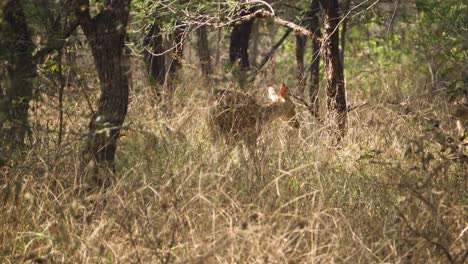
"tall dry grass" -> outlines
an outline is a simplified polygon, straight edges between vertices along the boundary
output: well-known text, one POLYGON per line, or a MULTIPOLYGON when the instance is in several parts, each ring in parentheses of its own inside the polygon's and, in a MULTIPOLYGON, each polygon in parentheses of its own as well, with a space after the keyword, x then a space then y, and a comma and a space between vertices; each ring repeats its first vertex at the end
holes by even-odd
MULTIPOLYGON (((240 162, 241 147, 229 154, 228 159, 216 159, 217 153, 210 143, 204 118, 207 98, 211 89, 235 84, 208 84, 190 70, 184 73, 171 104, 155 103, 151 89, 144 81, 143 72, 136 70, 134 74, 131 98, 125 133, 120 142, 116 162, 117 174, 111 175, 113 182, 109 188, 86 193, 82 191, 83 182, 78 159, 90 112, 79 87, 69 87, 66 91, 66 134, 61 148, 56 147, 57 113, 55 97, 44 95, 33 106, 31 122, 33 128, 28 142, 29 150, 2 169, 1 178, 0 263, 335 263, 463 263, 467 253, 467 201, 466 153, 456 136, 454 121, 450 114, 450 104, 441 96, 404 88, 419 85, 409 76, 400 75, 399 82, 382 84, 382 91, 365 93, 355 87, 365 81, 357 77, 348 80, 348 96, 350 103, 366 100, 368 104, 350 112, 348 135, 340 147, 335 146, 326 126, 314 120, 305 109, 298 106, 301 128, 295 131, 278 121, 270 125, 260 137, 259 160, 255 167, 240 162)), ((97 99, 97 83, 91 83, 89 93, 91 100, 97 99)), ((265 95, 262 85, 252 87, 260 99, 265 95)))

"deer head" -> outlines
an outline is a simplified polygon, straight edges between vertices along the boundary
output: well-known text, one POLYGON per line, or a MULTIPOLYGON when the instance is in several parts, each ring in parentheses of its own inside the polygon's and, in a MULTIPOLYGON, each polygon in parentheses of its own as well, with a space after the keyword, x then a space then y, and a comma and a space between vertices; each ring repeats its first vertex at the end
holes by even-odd
POLYGON ((268 89, 268 96, 272 103, 267 109, 266 114, 266 120, 273 120, 279 118, 287 122, 290 126, 295 128, 299 128, 299 123, 296 117, 295 105, 290 99, 289 94, 289 90, 285 84, 283 83, 278 93, 275 88, 270 86, 268 89))

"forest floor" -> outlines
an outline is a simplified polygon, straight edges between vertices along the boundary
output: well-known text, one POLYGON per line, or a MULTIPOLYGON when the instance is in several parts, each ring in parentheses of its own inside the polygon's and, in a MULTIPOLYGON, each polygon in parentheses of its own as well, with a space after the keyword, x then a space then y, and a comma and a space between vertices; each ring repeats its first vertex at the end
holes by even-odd
MULTIPOLYGON (((357 88, 362 80, 353 79, 348 82, 348 99, 352 106, 366 104, 350 112, 347 135, 339 147, 334 143, 328 127, 312 118, 304 107, 297 106, 301 128, 295 131, 282 122, 274 122, 266 128, 259 141, 258 162, 254 165, 242 163, 240 157, 244 153, 241 147, 230 153, 228 159, 220 159, 208 136, 205 119, 207 98, 213 85, 188 77, 180 82, 171 104, 157 104, 150 87, 139 82, 133 86, 128 116, 117 154, 116 169, 110 187, 90 193, 81 192, 84 184, 91 184, 81 175, 79 157, 90 113, 89 108, 79 88, 67 88, 65 96, 65 136, 61 146, 57 146, 57 114, 56 99, 44 94, 33 104, 31 118, 32 131, 27 143, 30 149, 23 157, 12 160, 10 165, 1 170, 0 263, 28 262, 33 263, 372 263, 460 263, 466 258, 468 241, 467 227, 468 213, 467 149, 458 138, 454 118, 451 113, 453 106, 443 94, 428 92, 422 89, 409 94, 397 82, 374 93, 359 92, 357 88)), ((258 85, 252 90, 262 102, 265 87, 258 85)), ((90 96, 92 103, 98 96, 97 89, 90 96)))

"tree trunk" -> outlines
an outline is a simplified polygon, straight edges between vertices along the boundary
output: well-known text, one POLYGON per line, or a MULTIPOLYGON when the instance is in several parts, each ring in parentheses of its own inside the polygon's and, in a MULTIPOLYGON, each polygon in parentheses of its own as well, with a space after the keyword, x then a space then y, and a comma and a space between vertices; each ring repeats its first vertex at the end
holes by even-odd
MULTIPOLYGON (((239 69, 242 71, 247 71, 250 67, 248 50, 249 46, 249 42, 250 36, 251 31, 254 20, 253 19, 238 25, 235 25, 232 30, 230 37, 230 47, 229 51, 230 61, 232 65, 239 64, 239 69)), ((244 15, 246 16, 247 10, 244 15)))
POLYGON ((343 69, 339 55, 339 36, 337 28, 340 18, 338 12, 338 0, 323 0, 322 5, 325 11, 324 26, 323 48, 322 48, 324 64, 324 67, 327 79, 327 85, 326 89, 327 93, 327 108, 330 121, 339 129, 338 141, 340 141, 344 136, 346 132, 347 116, 347 109, 343 69))
POLYGON ((213 72, 213 70, 211 60, 210 52, 206 27, 206 26, 203 25, 196 30, 197 36, 197 45, 199 60, 200 58, 201 69, 204 76, 210 76, 213 72))
POLYGON ((304 96, 305 87, 306 85, 306 81, 304 63, 304 52, 306 43, 306 39, 303 35, 296 34, 296 71, 297 87, 299 95, 302 97, 304 96))
MULTIPOLYGON (((344 66, 344 56, 346 40, 346 34, 348 22, 348 17, 345 17, 343 19, 341 34, 340 38, 341 41, 340 58, 343 68, 344 66)), ((344 6, 343 10, 344 12, 344 16, 346 16, 346 15, 350 8, 350 4, 351 0, 347 0, 344 6)))
POLYGON ((320 8, 319 4, 319 0, 312 0, 310 7, 308 16, 309 22, 309 27, 310 31, 314 32, 316 38, 313 38, 312 43, 312 56, 310 70, 310 80, 309 93, 310 101, 313 107, 316 118, 319 116, 319 102, 318 98, 320 77, 320 48, 321 44, 319 39, 321 38, 321 33, 319 17, 320 8))
POLYGON ((6 146, 15 148, 24 144, 24 140, 28 127, 28 115, 29 103, 31 99, 33 87, 32 82, 36 75, 36 65, 32 56, 35 46, 31 39, 31 34, 26 23, 26 18, 20 1, 9 1, 4 8, 4 20, 1 25, 0 46, 6 50, 4 60, 5 79, 4 86, 4 95, 0 102, 0 135, 6 146))
POLYGON ((76 10, 81 26, 89 42, 100 82, 101 89, 101 93, 97 112, 93 114, 89 126, 89 134, 83 154, 85 164, 92 160, 98 166, 114 171, 114 161, 118 138, 127 112, 128 104, 128 81, 123 57, 123 53, 125 38, 125 31, 128 19, 130 4, 130 0, 120 0, 111 1, 105 9, 95 17, 91 18, 89 11, 89 2, 85 0, 81 0, 80 5, 76 10), (116 27, 117 23, 121 27, 116 27))
POLYGON ((215 67, 216 69, 220 62, 221 52, 221 43, 223 35, 222 34, 222 28, 218 28, 217 32, 216 36, 217 35, 216 51, 215 60, 215 67))
POLYGON ((159 96, 161 92, 161 88, 164 86, 166 73, 165 64, 165 58, 164 54, 163 39, 161 32, 159 21, 156 20, 155 19, 150 29, 143 39, 144 53, 144 60, 146 65, 146 69, 152 83, 160 85, 156 90, 157 95, 159 96))
POLYGON ((257 59, 259 55, 259 51, 260 33, 260 28, 261 26, 260 21, 257 21, 257 22, 253 24, 252 29, 251 36, 252 34, 252 45, 251 50, 252 52, 250 57, 250 61, 252 66, 257 68, 258 66, 257 59))
POLYGON ((58 120, 59 124, 59 128, 57 142, 57 156, 61 152, 61 148, 64 128, 63 115, 64 117, 63 97, 66 84, 66 78, 63 74, 62 60, 63 56, 63 51, 59 49, 56 59, 57 70, 56 74, 57 82, 58 106, 59 112, 58 120))
POLYGON ((172 47, 175 47, 171 55, 171 60, 169 64, 168 71, 168 75, 167 86, 171 94, 175 88, 175 82, 177 78, 177 74, 179 70, 180 70, 182 66, 183 52, 185 37, 187 26, 183 25, 177 24, 174 30, 173 35, 172 47))

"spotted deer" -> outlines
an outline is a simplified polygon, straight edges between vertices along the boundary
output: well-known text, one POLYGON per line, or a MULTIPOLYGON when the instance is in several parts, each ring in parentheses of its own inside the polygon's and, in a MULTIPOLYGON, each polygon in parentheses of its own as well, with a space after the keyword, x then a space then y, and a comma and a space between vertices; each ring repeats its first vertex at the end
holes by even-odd
POLYGON ((295 128, 299 128, 299 123, 296 118, 295 105, 290 99, 287 86, 283 84, 278 93, 276 89, 272 87, 268 87, 268 96, 272 103, 264 106, 257 103, 254 97, 243 93, 225 90, 221 92, 219 96, 213 96, 209 101, 208 125, 211 136, 214 141, 224 141, 226 145, 233 147, 242 141, 248 149, 251 156, 255 157, 255 151, 258 139, 265 125, 277 119, 281 119, 287 122, 291 126, 295 128))

